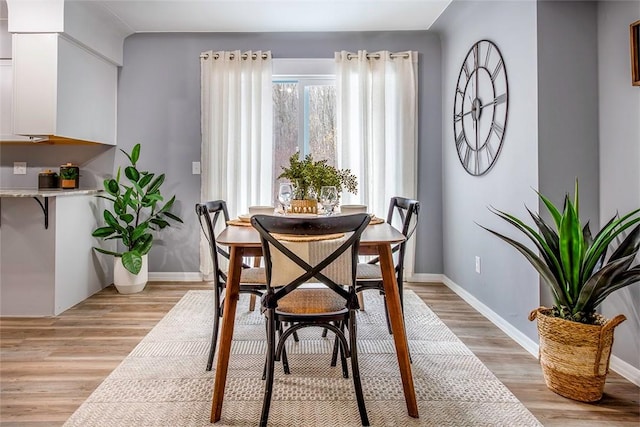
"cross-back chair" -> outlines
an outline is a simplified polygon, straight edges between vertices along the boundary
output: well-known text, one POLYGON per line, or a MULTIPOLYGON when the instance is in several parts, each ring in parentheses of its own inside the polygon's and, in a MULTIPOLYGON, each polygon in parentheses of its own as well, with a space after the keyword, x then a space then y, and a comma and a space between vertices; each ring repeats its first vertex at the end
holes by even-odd
MULTIPOLYGON (((217 244, 215 236, 215 230, 218 220, 223 219, 225 226, 229 220, 229 216, 225 201, 220 200, 195 204, 195 209, 202 229, 209 243, 210 253, 213 267, 214 303, 214 319, 211 344, 206 368, 207 372, 211 370, 217 343, 220 319, 223 313, 223 292, 226 288, 227 278, 227 273, 221 268, 219 256, 229 259, 229 253, 217 244)), ((240 292, 258 296, 261 296, 266 288, 266 278, 264 268, 255 268, 243 263, 240 281, 240 292)))
MULTIPOLYGON (((418 200, 401 197, 391 197, 386 222, 392 224, 395 216, 399 217, 402 225, 401 231, 406 239, 392 248, 393 254, 397 253, 396 260, 395 269, 398 288, 401 304, 403 304, 403 279, 404 261, 407 243, 417 228, 420 208, 420 204, 418 200)), ((357 280, 356 291, 359 293, 366 290, 378 290, 384 297, 384 289, 381 269, 379 263, 379 258, 376 257, 366 263, 359 263, 357 266, 357 280)), ((385 310, 389 331, 391 332, 388 315, 385 302, 385 310)), ((361 298, 360 302, 363 309, 364 307, 361 298)))
POLYGON ((352 376, 362 425, 369 426, 362 389, 358 364, 356 337, 356 313, 359 307, 355 287, 356 268, 360 238, 371 218, 366 213, 353 215, 319 218, 301 218, 258 215, 252 217, 251 222, 260 234, 267 279, 267 289, 262 298, 262 309, 265 316, 267 329, 267 348, 265 376, 265 391, 260 426, 267 426, 274 379, 274 366, 283 354, 286 339, 301 328, 314 326, 328 329, 335 333, 343 356, 351 359, 352 376), (290 325, 282 332, 276 342, 276 335, 279 325, 290 325), (320 283, 312 288, 301 286, 314 279, 320 283), (308 242, 294 242, 300 236, 308 242), (345 324, 348 328, 348 341, 344 331, 345 324))

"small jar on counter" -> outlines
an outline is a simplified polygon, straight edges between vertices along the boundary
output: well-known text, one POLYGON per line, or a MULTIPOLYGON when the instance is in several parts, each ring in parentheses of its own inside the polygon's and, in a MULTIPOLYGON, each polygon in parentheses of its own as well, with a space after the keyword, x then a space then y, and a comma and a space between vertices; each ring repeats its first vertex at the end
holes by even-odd
POLYGON ((38 189, 53 189, 58 188, 59 184, 58 174, 48 169, 41 171, 38 175, 38 189))

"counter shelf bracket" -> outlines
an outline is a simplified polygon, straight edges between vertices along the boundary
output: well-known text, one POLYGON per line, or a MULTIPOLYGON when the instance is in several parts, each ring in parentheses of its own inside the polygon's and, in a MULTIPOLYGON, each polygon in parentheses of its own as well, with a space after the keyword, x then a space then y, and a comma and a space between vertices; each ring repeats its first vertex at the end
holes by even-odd
POLYGON ((48 229, 48 224, 49 220, 48 213, 48 197, 43 197, 44 201, 44 205, 43 202, 36 196, 32 197, 37 201, 41 208, 44 214, 44 223, 45 229, 48 229))

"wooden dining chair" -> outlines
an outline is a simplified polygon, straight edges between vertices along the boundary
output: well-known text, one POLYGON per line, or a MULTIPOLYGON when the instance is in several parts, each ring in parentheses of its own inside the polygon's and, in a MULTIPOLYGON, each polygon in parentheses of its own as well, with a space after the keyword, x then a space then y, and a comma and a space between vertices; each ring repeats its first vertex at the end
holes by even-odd
POLYGON ((253 216, 251 221, 261 238, 268 287, 262 298, 262 309, 265 316, 267 328, 267 344, 265 389, 260 426, 267 426, 274 380, 274 365, 283 355, 286 339, 300 329, 313 326, 327 329, 336 334, 342 354, 351 360, 352 377, 362 426, 368 426, 369 422, 365 406, 358 364, 356 326, 356 314, 359 308, 355 288, 356 269, 360 237, 371 219, 367 213, 334 217, 312 218, 279 217, 260 215, 253 216), (310 281, 319 281, 317 285, 310 287, 301 286, 310 281), (288 324, 276 340, 276 331, 288 324), (344 331, 345 324, 348 329, 348 341, 344 331))
MULTIPOLYGON (((419 217, 420 205, 419 201, 412 199, 401 197, 392 197, 390 201, 386 222, 392 224, 394 217, 398 217, 402 227, 401 231, 406 239, 392 248, 396 261, 395 268, 397 283, 401 304, 403 304, 403 283, 404 261, 407 243, 415 231, 417 227, 419 217)), ((384 296, 384 289, 381 269, 379 263, 379 258, 376 257, 366 263, 359 263, 357 266, 357 273, 356 292, 360 295, 360 293, 366 290, 375 290, 379 292, 384 296)), ((391 331, 388 314, 385 300, 385 313, 390 334, 391 331)), ((360 299, 361 308, 364 309, 364 304, 362 299, 360 299)))
MULTIPOLYGON (((216 243, 215 228, 219 219, 223 219, 225 226, 229 219, 226 203, 222 200, 216 200, 194 205, 202 229, 209 243, 210 252, 213 266, 214 306, 215 310, 211 344, 206 368, 207 372, 211 370, 216 348, 220 320, 223 308, 223 293, 226 287, 227 273, 221 269, 219 255, 229 259, 229 253, 216 243)), ((240 281, 240 292, 249 294, 253 296, 261 296, 266 289, 266 277, 264 268, 255 268, 243 263, 240 281)))

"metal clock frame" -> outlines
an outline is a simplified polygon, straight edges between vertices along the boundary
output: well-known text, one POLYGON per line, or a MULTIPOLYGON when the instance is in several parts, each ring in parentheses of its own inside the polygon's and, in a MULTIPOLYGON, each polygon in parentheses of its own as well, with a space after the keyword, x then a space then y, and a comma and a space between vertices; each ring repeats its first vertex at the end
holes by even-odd
POLYGON ((509 100, 508 91, 508 79, 506 67, 501 53, 497 45, 489 40, 483 39, 473 44, 464 58, 456 85, 453 110, 453 128, 457 155, 464 169, 471 175, 480 176, 489 172, 495 164, 502 148, 507 125, 509 100), (492 102, 483 103, 478 96, 479 92, 478 83, 478 72, 482 68, 490 77, 493 96, 492 102), (492 113, 490 130, 483 142, 479 145, 479 119, 482 114, 482 109, 490 105, 494 105, 492 113), (468 136, 464 123, 464 117, 470 113, 476 129, 475 142, 468 136), (464 113, 464 100, 473 77, 476 84, 472 84, 475 98, 471 101, 471 110, 464 113), (496 120, 496 106, 505 103, 504 116, 504 124, 499 124, 496 120), (504 76, 504 93, 496 96, 496 81, 500 75, 501 71, 504 76), (489 142, 493 132, 499 137, 498 148, 492 156, 489 142), (487 156, 491 160, 480 170, 479 155, 482 150, 487 150, 487 156), (488 67, 491 54, 494 49, 497 54, 498 61, 492 72, 488 67), (480 64, 480 47, 484 43, 487 47, 483 64, 480 64), (475 153, 476 160, 472 168, 470 156, 471 152, 475 153), (473 55, 473 65, 470 71, 467 66, 468 61, 473 55), (462 143, 468 147, 463 158, 461 147, 462 143), (459 87, 464 74, 464 91, 459 87))

